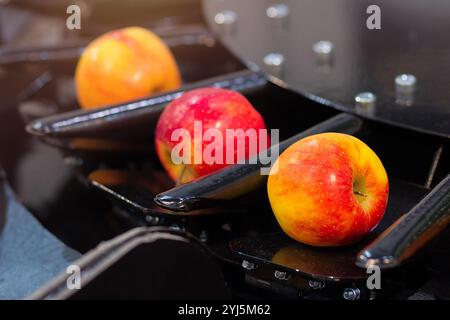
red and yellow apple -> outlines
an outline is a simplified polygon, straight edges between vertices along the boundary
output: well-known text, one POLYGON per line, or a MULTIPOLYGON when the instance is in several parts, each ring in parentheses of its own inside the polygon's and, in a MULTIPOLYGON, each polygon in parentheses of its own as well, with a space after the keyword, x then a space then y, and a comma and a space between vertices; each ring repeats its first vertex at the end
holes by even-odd
MULTIPOLYGON (((252 129, 257 133, 262 129, 266 128, 263 118, 245 97, 239 93, 234 91, 220 88, 202 88, 187 92, 166 106, 157 123, 155 137, 156 151, 161 162, 167 172, 173 180, 179 183, 185 183, 204 175, 214 172, 230 164, 247 159, 260 151, 259 135, 251 142, 245 134, 248 129, 252 129), (175 146, 179 144, 181 139, 173 139, 173 132, 178 129, 185 129, 191 138, 189 142, 190 146, 189 161, 181 163, 173 160, 175 146), (212 142, 218 138, 222 139, 222 145, 211 153, 215 156, 221 156, 222 162, 209 163, 202 158, 199 162, 194 159, 196 150, 205 151, 212 142), (204 139, 210 129, 216 130, 221 136, 213 139, 204 139), (226 138, 230 128, 238 133, 228 142, 226 138), (243 152, 237 152, 238 145, 242 147, 243 152), (232 163, 226 160, 227 156, 232 158, 232 163), (201 128, 197 127, 200 122, 201 128), (200 131, 200 135, 195 131, 200 131)), ((266 147, 270 146, 270 139, 267 134, 265 138, 266 147)))
POLYGON ((382 218, 386 209, 389 189, 388 178, 382 163, 375 153, 364 143, 355 137, 349 135, 337 133, 324 133, 311 136, 300 140, 292 145, 281 154, 273 166, 268 181, 267 187, 270 204, 277 220, 284 232, 292 238, 303 243, 316 246, 340 246, 350 244, 359 240, 376 227, 382 218))
POLYGON ((179 87, 181 82, 178 67, 174 58, 169 49, 157 35, 146 29, 138 27, 130 27, 109 32, 92 41, 84 50, 77 64, 75 75, 75 80, 78 100, 81 107, 86 108, 96 108, 129 101, 145 97, 152 94, 173 90, 179 87))

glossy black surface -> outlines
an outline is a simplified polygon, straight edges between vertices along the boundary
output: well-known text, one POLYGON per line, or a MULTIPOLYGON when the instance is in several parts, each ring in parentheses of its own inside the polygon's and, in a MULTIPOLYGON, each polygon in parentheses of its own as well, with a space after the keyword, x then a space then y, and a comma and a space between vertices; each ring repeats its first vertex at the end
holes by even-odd
POLYGON ((360 92, 370 91, 377 95, 377 103, 373 114, 363 114, 366 117, 450 138, 450 79, 445 71, 450 67, 450 43, 444 37, 450 30, 450 4, 444 0, 421 1, 417 0, 382 0, 375 3, 381 10, 381 30, 370 30, 365 26, 369 15, 365 11, 373 2, 367 0, 361 1, 306 0, 264 1, 257 0, 241 1, 203 0, 204 11, 210 26, 232 51, 249 63, 259 65, 264 70, 263 58, 270 53, 282 53, 285 58, 281 85, 289 87, 310 98, 343 111, 356 112, 354 98, 360 92), (403 73, 413 74, 418 79, 412 105, 407 106, 396 103, 394 78, 403 73), (311 49, 315 43, 322 40, 333 41, 334 53, 328 63, 324 65, 311 49), (224 32, 223 27, 214 22, 215 15, 224 10, 234 11, 238 17, 230 32, 224 32), (268 7, 280 3, 287 5, 290 14, 282 21, 268 18, 266 11, 268 7))
POLYGON ((257 237, 248 237, 232 241, 230 245, 232 250, 240 255, 242 259, 249 259, 257 263, 268 264, 272 265, 274 269, 297 273, 308 278, 327 281, 343 281, 360 280, 367 277, 366 271, 357 267, 355 263, 356 254, 374 237, 390 226, 400 215, 413 207, 427 192, 425 188, 395 180, 391 180, 390 189, 390 197, 386 213, 380 225, 362 242, 349 246, 333 248, 323 248, 304 245, 289 238, 283 233, 271 234, 261 234, 257 237))
POLYGON ((222 273, 207 248, 191 235, 163 228, 136 228, 104 243, 75 262, 81 269, 81 290, 71 290, 67 288, 67 282, 70 275, 63 273, 31 296, 32 299, 162 299, 187 299, 191 300, 204 299, 223 299, 230 298, 230 293, 225 283, 222 273), (183 261, 183 272, 180 272, 180 261, 183 261))
MULTIPOLYGON (((51 145, 42 143, 25 132, 24 127, 35 119, 78 109, 74 89, 73 76, 76 64, 83 47, 92 38, 117 27, 130 24, 150 27, 163 38, 173 51, 180 66, 184 83, 188 83, 241 70, 243 66, 218 43, 205 28, 199 14, 200 9, 193 0, 190 4, 181 5, 164 2, 159 4, 171 12, 153 21, 141 16, 141 20, 134 20, 131 8, 125 16, 118 17, 116 24, 101 24, 91 21, 81 34, 68 32, 67 37, 53 39, 51 43, 46 43, 51 34, 36 34, 36 41, 18 45, 13 38, 2 44, 0 54, 0 96, 2 100, 0 107, 0 162, 4 167, 12 187, 21 200, 39 221, 62 241, 82 252, 92 248, 101 241, 112 237, 130 227, 128 221, 117 221, 108 201, 84 185, 84 176, 81 180, 77 167, 81 162, 89 168, 97 168, 99 155, 110 163, 123 163, 133 157, 147 158, 154 143, 135 143, 127 150, 121 142, 109 140, 90 139, 48 141, 51 145), (75 156, 64 153, 69 148, 83 151, 75 156), (119 148, 123 151, 118 157, 112 156, 119 148), (177 11, 192 6, 182 14, 177 11)), ((16 21, 24 24, 22 31, 33 30, 33 25, 47 21, 47 17, 25 9, 4 7, 10 18, 25 15, 34 19, 16 21)), ((153 131, 144 126, 139 129, 137 135, 128 130, 132 137, 144 137, 153 131)), ((60 24, 50 25, 47 31, 51 33, 65 24, 63 19, 60 24)))
POLYGON ((88 182, 93 187, 109 197, 114 204, 118 205, 128 211, 140 216, 141 220, 150 219, 147 221, 152 221, 152 217, 180 217, 204 215, 223 213, 229 211, 229 209, 221 208, 221 203, 215 203, 215 206, 211 206, 209 210, 201 210, 201 208, 187 212, 181 212, 163 208, 155 203, 153 199, 157 194, 171 187, 173 183, 166 175, 157 168, 150 170, 145 170, 114 170, 108 169, 100 170, 96 170, 90 173, 88 177, 88 182))
MULTIPOLYGON (((114 185, 114 179, 127 182, 121 187, 111 191, 151 208, 154 195, 173 186, 150 151, 136 150, 139 156, 115 143, 114 156, 111 151, 97 156, 98 141, 83 142, 74 145, 81 153, 66 152, 71 139, 58 139, 54 144, 64 148, 56 148, 42 143, 25 132, 24 126, 35 119, 79 108, 75 100, 72 77, 77 57, 88 40, 102 32, 130 24, 149 26, 162 36, 175 52, 181 66, 185 83, 240 70, 243 66, 212 39, 203 26, 197 1, 188 1, 190 5, 171 0, 150 2, 156 10, 144 10, 146 0, 136 7, 118 1, 114 2, 114 12, 122 13, 110 21, 112 2, 95 1, 94 11, 81 31, 83 38, 73 43, 72 32, 64 32, 56 47, 51 45, 11 49, 15 39, 6 39, 0 55, 1 112, 0 123, 0 161, 6 169, 10 181, 19 198, 51 233, 80 252, 84 252, 132 227, 158 224, 191 231, 200 236, 220 263, 220 269, 234 297, 252 299, 264 297, 282 298, 288 290, 293 298, 299 298, 297 287, 287 289, 287 282, 274 279, 274 270, 283 266, 268 264, 265 274, 260 267, 250 274, 254 281, 249 280, 250 272, 245 272, 240 266, 242 255, 233 255, 227 243, 235 238, 263 241, 266 236, 280 231, 270 210, 266 194, 260 193, 232 201, 241 211, 227 211, 225 215, 213 215, 182 217, 171 215, 157 215, 124 205, 124 201, 107 201, 105 195, 115 198, 112 194, 96 191, 87 178, 100 175, 103 185, 114 185), (272 284, 262 290, 255 284, 266 282, 272 284), (104 173, 114 172, 112 182, 104 173), (149 17, 160 20, 148 21, 149 17)), ((146 283, 146 271, 153 270, 158 277, 154 283, 161 285, 160 279, 168 279, 171 285, 163 289, 165 295, 174 297, 178 281, 180 292, 187 293, 210 283, 216 291, 224 288, 217 279, 223 280, 214 265, 202 259, 210 255, 194 241, 187 244, 182 241, 174 244, 169 240, 160 246, 144 245, 132 254, 128 255, 102 278, 100 273, 93 290, 84 291, 85 297, 103 297, 109 293, 123 296, 128 293, 120 288, 131 288, 129 296, 155 296, 150 287, 142 288, 146 283), (187 273, 196 275, 195 282, 188 283, 183 277, 187 273), (197 263, 188 263, 191 255, 204 257, 197 263), (131 283, 127 281, 131 271, 136 276, 131 283), (110 287, 118 276, 120 286, 110 287), (169 248, 174 248, 179 255, 170 255, 169 248), (161 258, 156 266, 150 256, 161 258), (187 269, 180 272, 180 265, 187 269), (165 268, 167 262, 171 267, 165 268)), ((422 197, 423 185, 427 188, 434 186, 450 172, 450 149, 447 142, 432 136, 365 121, 361 138, 380 156, 392 180, 399 180, 404 193, 396 192, 396 199, 415 202, 422 197)), ((263 90, 250 95, 251 101, 263 114, 270 128, 281 128, 282 140, 337 114, 335 110, 267 83, 263 90)), ((388 276, 401 286, 383 285, 383 292, 401 299, 425 292, 433 297, 445 298, 450 262, 448 245, 449 233, 444 232, 444 238, 430 246, 426 260, 415 261, 410 266, 404 265, 395 276, 388 276)), ((17 242, 17 233, 12 233, 11 252, 23 258, 32 257, 22 251, 29 243, 17 242)), ((152 132, 143 127, 128 136, 141 140, 138 147, 151 148, 145 141, 152 132)), ((265 38, 258 39, 252 34, 249 46, 258 46, 265 38)), ((327 292, 316 292, 314 299, 330 298, 327 292)), ((61 7, 55 9, 48 5, 48 11, 59 14, 61 7)), ((392 218, 386 217, 387 221, 393 221, 400 213, 395 211, 392 218)), ((298 282, 309 285, 301 275, 298 282)), ((32 247, 38 257, 41 248, 32 247)), ((16 264, 7 270, 19 269, 20 265, 16 264)), ((96 139, 95 130, 87 134, 96 139)), ((301 64, 307 70, 315 66, 301 64)), ((55 28, 65 24, 61 19, 55 28)), ((9 277, 10 282, 14 287, 14 277, 9 277)), ((42 236, 34 242, 41 244, 42 236)), ((53 258, 53 251, 45 257, 53 258)), ((38 39, 48 39, 46 34, 38 39)), ((28 219, 23 225, 31 225, 28 219)), ((58 283, 64 288, 64 280, 58 283)))
POLYGON ((78 110, 59 114, 37 119, 27 125, 27 131, 52 143, 58 143, 54 140, 61 139, 60 144, 72 149, 116 150, 117 151, 145 149, 153 144, 156 123, 162 111, 167 104, 180 96, 186 91, 206 86, 212 86, 226 88, 243 92, 250 92, 264 87, 267 82, 263 75, 245 70, 188 84, 175 91, 135 101, 96 110, 78 110), (71 139, 65 143, 63 139, 71 139))
MULTIPOLYGON (((196 184, 191 184, 181 187, 182 193, 185 187, 195 203, 195 197, 200 198, 197 204, 198 208, 194 206, 183 211, 174 207, 165 206, 164 209, 155 205, 153 198, 167 189, 171 189, 174 185, 164 172, 159 164, 159 160, 150 153, 136 161, 133 169, 127 167, 126 163, 132 160, 127 152, 121 152, 126 156, 122 163, 109 164, 108 169, 115 169, 119 171, 112 171, 96 170, 99 165, 94 162, 91 170, 85 168, 86 164, 81 166, 83 171, 89 175, 89 182, 96 188, 105 193, 117 202, 144 213, 180 215, 195 215, 208 213, 219 207, 226 205, 217 194, 222 187, 222 194, 234 192, 236 198, 239 190, 247 187, 248 181, 260 177, 257 166, 246 166, 242 172, 237 165, 231 170, 236 172, 229 175, 225 172, 225 179, 219 184, 215 182, 209 183, 210 179, 206 180, 206 186, 200 188, 205 192, 200 196, 197 191, 191 189, 192 185, 195 189, 196 184)), ((224 82, 217 82, 213 79, 205 85, 214 85, 221 83, 231 86, 246 96, 263 116, 268 128, 279 129, 280 139, 290 138, 288 145, 298 138, 291 138, 299 130, 306 129, 331 117, 336 113, 320 105, 309 101, 281 88, 266 83, 266 79, 259 74, 246 71, 231 75, 224 82), (279 109, 272 107, 276 104, 280 105, 279 109)), ((355 117, 347 115, 341 115, 336 118, 334 122, 324 124, 323 130, 333 128, 345 131, 352 132, 360 128, 361 122, 355 117)), ((125 113, 117 118, 117 122, 126 124, 126 117, 125 113)), ((111 157, 99 160, 102 164, 111 163, 111 157)), ((145 139, 152 131, 140 131, 145 139)), ((153 143, 148 141, 150 150, 153 143)), ((152 106, 147 108, 151 112, 152 106)), ((157 108, 163 108, 160 104, 157 108)), ((259 182, 259 186, 263 185, 259 182)))
POLYGON ((423 199, 410 211, 404 215, 387 231, 381 235, 361 251, 357 257, 357 264, 364 268, 371 265, 377 265, 384 268, 398 267, 407 259, 415 254, 433 238, 446 228, 450 221, 450 175, 443 180, 423 199))
MULTIPOLYGON (((144 224, 160 224, 175 220, 171 219, 162 222, 166 217, 190 218, 194 216, 208 215, 212 213, 219 214, 223 222, 227 220, 224 216, 231 214, 233 220, 245 213, 251 219, 255 210, 271 214, 267 201, 261 201, 262 197, 266 198, 264 178, 259 175, 259 166, 244 165, 227 168, 219 172, 192 182, 158 194, 173 184, 157 165, 144 160, 145 165, 141 168, 109 170, 102 169, 91 172, 89 176, 90 183, 109 197, 117 205, 141 218, 144 224), (151 199, 157 194, 155 199, 160 208, 151 199)), ((357 136, 365 141, 380 155, 393 182, 390 198, 388 214, 383 224, 383 230, 421 199, 427 191, 428 187, 438 182, 449 169, 446 161, 448 157, 447 142, 433 137, 370 122, 365 123, 354 116, 341 114, 319 124, 315 121, 316 126, 304 134, 308 135, 317 131, 344 131, 357 136), (408 161, 412 158, 416 159, 413 164, 408 161)), ((297 127, 300 119, 310 119, 330 118, 329 114, 317 104, 306 106, 298 106, 294 109, 287 106, 278 109, 283 122, 282 132, 292 132, 297 127), (312 109, 318 114, 313 116, 312 109)), ((278 120, 266 116, 271 109, 269 102, 272 96, 278 98, 289 96, 290 92, 268 85, 246 94, 258 110, 269 119, 268 125, 272 126, 278 120), (259 96, 266 98, 260 100, 259 96)), ((343 255, 349 270, 344 268, 339 276, 327 275, 337 279, 356 276, 354 262, 357 253, 363 246, 330 255, 330 259, 343 255)), ((261 229, 255 226, 263 238, 265 230, 278 230, 273 225, 268 227, 264 222, 261 229)), ((293 97, 287 101, 294 106, 299 102, 307 101, 293 97)), ((307 250, 314 260, 318 259, 314 250, 307 250)), ((208 230, 216 230, 206 223, 204 227, 208 230)), ((269 225, 273 218, 265 217, 269 225)), ((246 226, 246 222, 242 221, 237 223, 246 226)), ((298 140, 298 136, 286 141, 298 140)), ((314 275, 319 277, 323 270, 314 275)), ((236 227, 236 220, 232 226, 236 227)), ((318 255, 324 257, 328 254, 318 255)))
MULTIPOLYGON (((264 187, 268 176, 261 173, 261 168, 271 166, 258 161, 257 165, 249 164, 239 164, 228 167, 209 175, 159 194, 154 199, 157 204, 164 208, 176 211, 188 212, 197 209, 202 209, 214 206, 215 202, 219 202, 236 198, 245 194, 264 187)), ((325 132, 338 132, 348 134, 355 134, 362 129, 362 121, 356 117, 346 114, 340 114, 333 117, 287 139, 272 147, 270 153, 279 152, 279 155, 291 145, 301 139, 308 136, 325 132)))

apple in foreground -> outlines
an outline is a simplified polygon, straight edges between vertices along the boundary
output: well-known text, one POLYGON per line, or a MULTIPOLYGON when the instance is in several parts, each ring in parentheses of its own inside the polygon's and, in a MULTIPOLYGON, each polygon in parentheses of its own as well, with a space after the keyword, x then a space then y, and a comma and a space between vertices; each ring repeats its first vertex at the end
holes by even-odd
POLYGON ((316 246, 340 246, 353 243, 361 239, 378 225, 382 218, 386 209, 389 189, 388 178, 382 163, 375 153, 364 143, 353 136, 337 133, 324 133, 311 136, 300 140, 292 145, 281 154, 272 168, 267 187, 270 204, 277 220, 284 232, 292 238, 303 243, 316 246))
POLYGON ((240 160, 245 160, 270 146, 270 139, 267 135, 261 139, 265 139, 265 143, 260 144, 260 130, 266 128, 263 118, 245 97, 239 93, 231 90, 219 88, 201 88, 187 92, 166 106, 157 123, 155 135, 155 143, 158 156, 163 166, 171 178, 178 183, 185 183, 207 174, 214 172, 228 165, 233 164, 240 160), (174 137, 174 131, 184 129, 190 138, 188 144, 190 150, 181 150, 179 157, 187 157, 189 161, 178 162, 177 155, 174 149, 182 143, 181 137, 174 137), (205 156, 209 149, 214 161, 208 161, 205 156), (255 134, 252 139, 246 134, 252 130, 255 134), (227 139, 229 132, 234 132, 230 139, 227 139), (211 137, 212 129, 215 133, 214 138, 211 137))

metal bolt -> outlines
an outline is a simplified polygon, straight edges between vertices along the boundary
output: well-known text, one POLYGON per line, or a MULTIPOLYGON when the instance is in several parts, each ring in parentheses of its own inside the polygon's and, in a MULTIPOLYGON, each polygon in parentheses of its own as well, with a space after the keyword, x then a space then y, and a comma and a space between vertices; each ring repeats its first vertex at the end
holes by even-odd
POLYGON ((313 50, 316 54, 318 58, 323 59, 329 59, 332 54, 334 51, 334 45, 331 41, 327 41, 323 40, 318 42, 313 45, 313 50))
POLYGON ((358 300, 360 297, 360 290, 357 288, 346 288, 343 293, 343 298, 346 300, 352 300, 350 301, 358 300))
POLYGON ((283 54, 279 53, 269 53, 264 57, 263 61, 267 72, 277 77, 281 77, 283 73, 283 67, 285 62, 285 58, 283 54))
POLYGON ((237 19, 237 14, 233 11, 229 10, 225 10, 220 12, 215 15, 214 20, 216 23, 220 25, 231 24, 235 23, 237 19))
POLYGON ((269 53, 264 57, 264 61, 265 65, 270 66, 275 66, 277 67, 283 65, 284 61, 284 57, 282 54, 278 53, 269 53))
POLYGON ((364 92, 357 94, 355 97, 355 104, 357 113, 365 115, 374 115, 376 106, 376 102, 377 98, 376 95, 370 92, 364 92))
POLYGON ((242 263, 242 267, 247 270, 252 270, 256 268, 255 264, 247 260, 243 260, 242 263))
POLYGON ((147 224, 152 225, 158 225, 160 221, 160 218, 159 217, 147 215, 146 217, 145 215, 145 219, 147 223, 147 224))
POLYGON ((233 26, 234 26, 237 20, 237 14, 233 11, 229 10, 225 10, 220 12, 216 14, 214 18, 214 22, 222 28, 222 32, 227 35, 231 34, 234 30, 233 26))
POLYGON ((266 13, 267 17, 271 18, 272 19, 279 19, 284 18, 289 15, 289 9, 287 5, 283 4, 276 4, 267 8, 266 13))
POLYGON ((202 230, 199 235, 199 239, 203 242, 207 242, 208 238, 208 234, 207 231, 203 230, 202 230))
POLYGON ((368 105, 375 104, 376 102, 376 95, 370 92, 364 92, 357 94, 355 97, 355 102, 359 105, 363 107, 365 107, 368 105))
POLYGON ((183 229, 182 227, 177 224, 173 224, 169 226, 169 229, 177 231, 182 231, 183 229))
POLYGON ((291 277, 291 275, 286 272, 282 271, 280 271, 276 270, 274 274, 275 278, 276 278, 280 280, 289 280, 291 277))
POLYGON ((325 283, 321 281, 310 280, 309 283, 309 287, 315 290, 324 288, 325 287, 325 283))
POLYGON ((409 106, 413 104, 414 100, 414 93, 417 79, 414 75, 410 74, 400 74, 395 78, 396 94, 396 102, 399 104, 409 106))
POLYGON ((395 82, 397 86, 402 87, 413 88, 415 85, 417 80, 415 76, 411 74, 400 74, 395 78, 395 82))

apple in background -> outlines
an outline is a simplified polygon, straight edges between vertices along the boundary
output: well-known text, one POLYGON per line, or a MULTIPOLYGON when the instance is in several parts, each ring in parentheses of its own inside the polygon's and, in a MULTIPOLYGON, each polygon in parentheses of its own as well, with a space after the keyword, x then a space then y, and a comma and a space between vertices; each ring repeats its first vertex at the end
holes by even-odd
POLYGON ((75 75, 78 102, 82 108, 96 108, 138 99, 154 94, 177 89, 181 82, 178 67, 172 53, 159 37, 149 30, 138 27, 129 27, 109 32, 92 41, 84 50, 77 64, 75 75))
MULTIPOLYGON (((226 129, 241 129, 245 132, 249 129, 259 130, 266 128, 263 118, 243 95, 235 91, 219 88, 202 88, 187 92, 166 106, 157 123, 155 137, 156 151, 163 166, 172 179, 178 183, 186 183, 199 177, 216 171, 230 164, 226 160, 227 153, 232 154, 232 158, 237 161, 238 154, 236 150, 238 143, 237 139, 245 139, 245 136, 234 137, 233 148, 226 140, 226 129), (206 161, 175 164, 172 158, 172 150, 179 142, 172 139, 173 130, 182 128, 187 130, 192 138, 191 142, 193 151, 196 147, 204 151, 212 141, 198 138, 195 133, 194 120, 197 124, 201 121, 201 136, 209 129, 219 130, 223 139, 223 147, 221 151, 223 158, 223 163, 206 163, 206 161)), ((260 151, 259 135, 256 148, 249 148, 248 139, 245 144, 245 159, 247 159, 260 151)), ((267 136, 266 147, 270 147, 270 138, 267 136)))
POLYGON ((272 168, 267 187, 271 206, 277 220, 284 232, 292 238, 303 243, 316 246, 340 246, 350 244, 359 240, 376 227, 383 217, 387 204, 389 188, 387 174, 379 158, 368 146, 358 139, 350 135, 335 133, 324 133, 304 138, 292 145, 281 154, 272 168))

